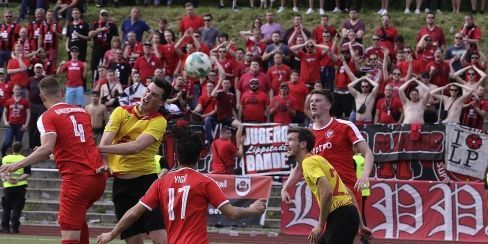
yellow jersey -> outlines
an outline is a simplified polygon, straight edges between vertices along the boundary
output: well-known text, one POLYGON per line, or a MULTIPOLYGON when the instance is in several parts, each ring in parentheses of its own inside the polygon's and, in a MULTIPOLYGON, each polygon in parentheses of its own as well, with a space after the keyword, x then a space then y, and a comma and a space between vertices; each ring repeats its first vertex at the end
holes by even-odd
POLYGON ((116 134, 112 144, 119 144, 134 141, 142 134, 147 134, 155 138, 156 142, 135 155, 114 155, 110 154, 108 158, 109 165, 115 174, 127 174, 125 173, 144 175, 156 173, 156 166, 154 162, 154 158, 159 147, 167 126, 167 120, 158 112, 154 112, 147 116, 141 116, 139 106, 120 106, 113 111, 107 124, 104 131, 107 132, 111 132, 116 134))
POLYGON ((353 205, 352 199, 345 185, 342 181, 332 165, 324 158, 318 155, 308 155, 302 162, 302 169, 304 178, 308 186, 317 199, 320 204, 319 191, 318 193, 317 183, 320 177, 324 177, 328 183, 329 187, 332 192, 332 205, 330 211, 331 212, 338 208, 342 206, 353 205))

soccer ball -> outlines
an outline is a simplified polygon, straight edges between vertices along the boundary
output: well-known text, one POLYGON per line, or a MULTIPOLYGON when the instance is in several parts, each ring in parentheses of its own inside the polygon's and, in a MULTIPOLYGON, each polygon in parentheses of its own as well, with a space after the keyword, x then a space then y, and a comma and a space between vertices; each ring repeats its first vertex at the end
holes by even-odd
POLYGON ((199 52, 194 52, 188 56, 185 62, 185 66, 184 68, 186 75, 195 78, 200 78, 205 77, 210 73, 211 69, 211 63, 210 59, 205 53, 199 52))

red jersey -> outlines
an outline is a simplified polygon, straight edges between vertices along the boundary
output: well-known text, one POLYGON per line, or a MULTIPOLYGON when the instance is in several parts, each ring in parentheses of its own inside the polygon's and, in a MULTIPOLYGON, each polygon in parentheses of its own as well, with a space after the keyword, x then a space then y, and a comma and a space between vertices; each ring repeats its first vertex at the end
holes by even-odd
POLYGON ((272 98, 270 106, 271 109, 277 107, 273 115, 272 122, 277 123, 287 124, 291 123, 293 118, 288 109, 289 108, 290 108, 294 109, 296 106, 293 101, 290 97, 284 98, 280 95, 279 95, 272 98))
POLYGON ((38 120, 37 124, 41 137, 49 133, 55 133, 57 136, 53 155, 61 176, 70 175, 96 175, 95 170, 103 165, 100 154, 93 138, 90 116, 84 109, 77 106, 63 103, 59 103, 54 105, 41 115, 38 120))
POLYGON ((251 91, 244 92, 241 98, 242 110, 242 122, 259 122, 263 123, 266 122, 266 115, 265 117, 266 108, 269 104, 269 99, 267 94, 259 90, 255 92, 251 91))
POLYGON ((235 108, 236 103, 236 99, 234 94, 229 92, 229 93, 224 92, 226 91, 220 90, 217 95, 217 110, 216 114, 218 122, 219 121, 221 121, 227 118, 233 118, 233 112, 235 108))
POLYGON ((6 110, 7 114, 7 120, 10 124, 17 125, 21 125, 25 124, 27 116, 27 111, 30 107, 30 104, 26 98, 21 98, 17 100, 13 97, 7 100, 6 99, 4 106, 6 110))
POLYGON ((141 55, 139 57, 143 55, 143 43, 139 42, 135 42, 133 45, 129 44, 126 44, 126 48, 128 49, 128 54, 129 56, 128 61, 131 66, 133 66, 137 58, 129 57, 133 55, 133 54, 137 54, 141 55))
MULTIPOLYGON (((246 51, 250 52, 254 54, 254 56, 262 56, 267 46, 266 42, 262 41, 258 42, 248 39, 245 44, 246 46, 246 51)), ((258 61, 263 61, 261 60, 260 60, 258 61)))
POLYGON ((394 41, 397 36, 398 36, 398 32, 396 28, 392 26, 388 26, 386 27, 381 27, 376 30, 375 33, 376 36, 380 37, 380 46, 386 48, 391 52, 389 53, 394 53, 394 41))
POLYGON ((34 47, 38 46, 36 45, 34 40, 29 40, 21 41, 23 40, 18 40, 18 43, 22 44, 24 52, 24 55, 26 55, 37 49, 34 47))
POLYGON ((298 52, 297 56, 300 60, 300 82, 308 84, 313 84, 320 81, 320 61, 323 57, 321 48, 312 53, 309 53, 301 51, 298 52))
POLYGON ((27 27, 28 32, 29 40, 34 40, 34 45, 35 45, 33 50, 37 50, 38 46, 38 39, 42 36, 44 36, 44 29, 45 25, 47 25, 46 21, 42 20, 43 21, 32 21, 27 27))
MULTIPOLYGON (((430 62, 434 60, 434 53, 436 49, 434 46, 430 46, 426 47, 417 51, 418 60, 420 61, 420 66, 422 67, 426 67, 426 65, 430 62)), ((429 71, 422 68, 421 73, 424 72, 429 71)))
POLYGON ((206 94, 204 94, 200 96, 198 100, 198 104, 200 104, 202 108, 202 114, 206 114, 212 112, 215 108, 217 104, 217 99, 214 97, 209 96, 206 94))
POLYGON ((431 61, 426 67, 426 71, 430 71, 430 67, 434 67, 435 69, 433 73, 431 74, 431 78, 430 83, 431 83, 439 87, 446 85, 449 81, 450 66, 447 62, 443 61, 440 63, 436 63, 435 61, 431 61))
POLYGON ((295 83, 291 82, 288 82, 289 90, 289 95, 290 99, 294 101, 295 107, 294 106, 295 111, 299 112, 303 112, 306 98, 309 93, 309 91, 307 87, 304 83, 300 82, 295 83))
POLYGON ((50 24, 46 23, 43 27, 42 32, 44 35, 42 46, 46 51, 54 50, 58 50, 59 40, 58 34, 62 32, 62 25, 60 25, 56 23, 52 23, 50 24))
POLYGON ((235 162, 234 158, 238 150, 237 146, 233 144, 230 140, 226 140, 220 138, 213 141, 211 146, 212 154, 212 174, 235 174, 234 170, 235 162))
MULTIPOLYGON (((461 124, 464 125, 474 128, 481 129, 483 128, 484 118, 475 111, 474 107, 476 107, 481 110, 484 111, 488 111, 488 100, 483 99, 479 100, 477 98, 472 108, 471 106, 464 109, 464 113, 463 111, 462 116, 461 124)), ((465 104, 467 104, 471 103, 473 99, 472 98, 465 100, 465 104)))
POLYGON ((269 78, 271 81, 271 85, 273 92, 273 94, 278 94, 280 89, 279 87, 282 82, 285 82, 289 80, 291 73, 291 68, 284 64, 280 66, 274 65, 268 69, 267 74, 269 78))
POLYGON ((0 106, 4 106, 6 100, 8 100, 11 96, 12 89, 9 83, 5 82, 0 82, 0 106))
POLYGON ((148 210, 153 210, 159 206, 163 214, 165 224, 168 235, 168 243, 179 244, 188 244, 186 243, 198 244, 209 243, 207 236, 207 227, 208 203, 212 204, 214 207, 219 208, 229 203, 222 191, 215 181, 209 177, 189 168, 182 168, 178 170, 170 172, 160 178, 153 183, 144 196, 140 199, 140 203, 145 206, 148 210))
POLYGON ((85 66, 84 62, 80 61, 72 61, 70 60, 63 65, 62 70, 62 71, 67 73, 66 76, 67 79, 66 84, 67 87, 75 87, 82 86, 83 84, 83 74, 86 67, 85 66))
POLYGON ((138 70, 141 76, 141 82, 145 85, 148 78, 153 77, 154 73, 154 72, 157 68, 161 68, 162 66, 160 59, 154 56, 152 56, 148 59, 147 60, 145 56, 140 56, 136 61, 133 68, 138 70))
MULTIPOLYGON (((347 90, 347 86, 351 81, 347 75, 347 74, 345 71, 345 69, 341 63, 340 66, 337 71, 336 76, 335 87, 339 89, 342 89, 347 90)), ((356 73, 356 65, 351 61, 353 60, 349 60, 348 59, 347 64, 353 73, 356 73)))
MULTIPOLYGON (((10 74, 10 81, 12 82, 12 86, 16 84, 22 87, 24 87, 28 86, 28 82, 29 76, 28 71, 23 71, 25 72, 14 73, 16 74, 10 74)), ((20 67, 19 63, 17 59, 10 59, 7 65, 7 69, 19 69, 20 67)), ((23 58, 22 60, 26 67, 29 67, 31 64, 29 59, 27 58, 23 58)))
MULTIPOLYGON (((331 60, 329 55, 323 55, 323 57, 320 61, 320 67, 324 67, 323 66, 327 67, 331 67, 335 66, 335 63, 331 60)), ((332 42, 328 42, 326 43, 322 43, 327 46, 328 46, 330 51, 337 55, 338 53, 338 49, 336 46, 333 50, 332 47, 333 43, 332 42)))
POLYGON ((193 32, 198 32, 200 28, 204 26, 204 23, 202 17, 197 15, 191 16, 187 15, 183 17, 182 18, 180 22, 179 29, 180 33, 184 33, 187 29, 192 28, 193 28, 193 32))
POLYGON ((380 60, 383 60, 384 56, 384 54, 381 47, 377 47, 371 46, 372 47, 368 47, 365 51, 365 57, 368 58, 372 55, 376 55, 380 60))
POLYGON ((388 102, 385 98, 381 98, 376 104, 376 109, 379 114, 378 117, 379 115, 378 123, 383 124, 392 124, 397 123, 397 119, 395 121, 394 114, 400 115, 400 110, 403 106, 399 98, 393 97, 388 102))
POLYGON ((422 36, 426 35, 426 34, 430 35, 431 38, 433 43, 437 43, 439 47, 445 45, 445 38, 443 30, 440 27, 436 26, 431 30, 427 27, 429 26, 423 26, 419 31, 416 38, 417 43, 418 43, 422 36))
POLYGON ((167 74, 173 74, 176 69, 179 59, 179 58, 174 47, 174 44, 166 44, 164 45, 163 45, 161 50, 160 50, 164 66, 165 72, 167 74))
POLYGON ((21 24, 13 23, 4 23, 0 24, 0 35, 1 39, 0 44, 0 50, 5 51, 12 51, 14 46, 16 42, 19 37, 19 33, 21 28, 21 24))
POLYGON ((357 179, 355 170, 353 166, 353 145, 364 140, 359 130, 352 122, 338 119, 331 118, 330 122, 322 128, 313 128, 313 133, 315 137, 315 145, 312 151, 313 154, 317 154, 327 159, 336 170, 342 180, 351 190, 357 179))

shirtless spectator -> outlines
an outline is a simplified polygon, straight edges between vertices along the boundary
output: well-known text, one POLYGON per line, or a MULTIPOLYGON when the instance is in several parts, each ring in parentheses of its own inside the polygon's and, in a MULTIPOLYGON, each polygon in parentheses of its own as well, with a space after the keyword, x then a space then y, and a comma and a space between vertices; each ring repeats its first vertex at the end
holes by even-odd
POLYGON ((464 85, 468 86, 470 88, 474 91, 476 91, 479 85, 483 83, 486 78, 486 73, 485 73, 475 66, 468 66, 461 69, 453 74, 453 79, 457 82, 464 85), (461 78, 460 76, 466 72, 466 79, 461 78))
POLYGON ((99 102, 100 98, 100 93, 97 91, 93 91, 92 90, 91 95, 90 103, 85 106, 85 109, 90 116, 91 120, 91 123, 93 130, 95 142, 98 144, 101 138, 104 129, 105 123, 108 117, 107 110, 106 106, 104 105, 99 102))
POLYGON ((376 111, 374 120, 374 124, 398 124, 401 119, 403 115, 403 108, 400 99, 393 96, 392 95, 393 88, 390 84, 386 84, 384 91, 384 97, 378 100, 376 104, 376 111))
POLYGON ((406 88, 413 82, 415 82, 420 86, 424 87, 425 90, 429 88, 421 82, 415 79, 410 79, 402 85, 399 89, 399 96, 402 103, 403 104, 404 114, 403 124, 424 124, 424 113, 429 97, 428 95, 424 96, 425 97, 420 98, 418 89, 414 88, 410 90, 408 98, 405 93, 406 88))
POLYGON ((433 96, 442 101, 443 107, 440 113, 441 115, 442 123, 454 123, 459 124, 462 110, 466 99, 470 97, 473 91, 470 87, 460 84, 456 83, 452 83, 445 86, 430 91, 430 95, 433 96), (448 87, 450 96, 443 95, 443 91, 448 87), (443 113, 447 116, 444 118, 443 113), (462 88, 462 93, 460 92, 462 88))
POLYGON ((119 97, 123 92, 121 84, 117 80, 115 77, 115 74, 113 70, 107 70, 107 83, 101 86, 100 93, 100 103, 106 106, 109 111, 111 111, 117 107, 119 106, 119 97))
POLYGON ((356 107, 355 123, 357 126, 364 125, 373 124, 373 116, 372 114, 375 103, 376 95, 378 91, 378 83, 365 76, 361 77, 348 84, 348 88, 351 94, 354 98, 356 107), (355 87, 360 83, 360 88, 359 92, 355 87))

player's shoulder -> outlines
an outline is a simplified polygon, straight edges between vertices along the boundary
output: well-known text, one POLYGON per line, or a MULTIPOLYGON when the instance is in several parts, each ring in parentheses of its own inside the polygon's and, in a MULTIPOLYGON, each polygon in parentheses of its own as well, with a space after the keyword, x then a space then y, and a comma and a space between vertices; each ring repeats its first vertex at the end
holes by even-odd
POLYGON ((352 122, 347 120, 339 119, 333 119, 331 125, 341 128, 348 128, 357 129, 356 125, 352 122))

